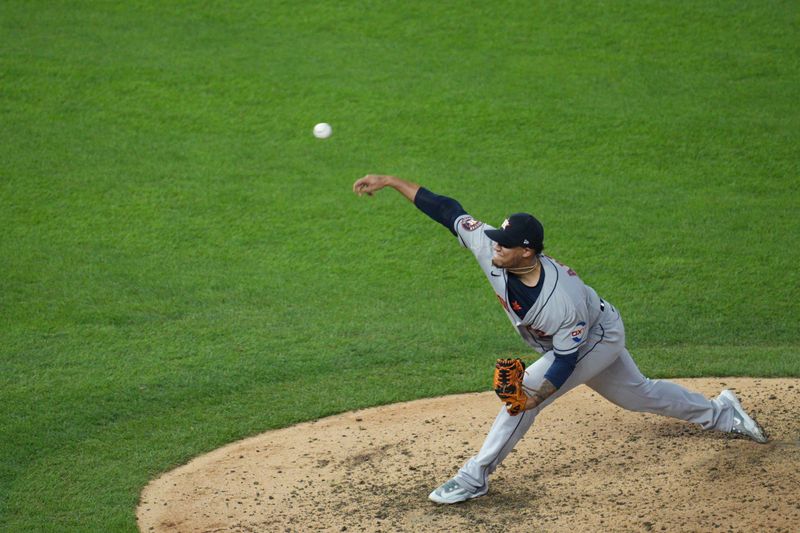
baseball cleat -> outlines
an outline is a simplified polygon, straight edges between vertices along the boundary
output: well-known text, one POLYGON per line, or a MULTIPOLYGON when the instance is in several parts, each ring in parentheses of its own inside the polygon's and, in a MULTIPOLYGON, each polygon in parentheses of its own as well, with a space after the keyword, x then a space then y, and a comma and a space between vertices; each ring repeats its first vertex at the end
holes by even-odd
POLYGON ((733 425, 730 431, 733 433, 745 436, 759 443, 763 444, 768 442, 768 437, 763 429, 759 424, 746 413, 732 390, 723 390, 718 397, 719 400, 731 406, 734 410, 733 425))
POLYGON ((473 492, 465 488, 454 478, 448 481, 429 494, 429 499, 440 504, 450 504, 462 502, 467 500, 485 495, 488 491, 488 486, 484 491, 473 492))

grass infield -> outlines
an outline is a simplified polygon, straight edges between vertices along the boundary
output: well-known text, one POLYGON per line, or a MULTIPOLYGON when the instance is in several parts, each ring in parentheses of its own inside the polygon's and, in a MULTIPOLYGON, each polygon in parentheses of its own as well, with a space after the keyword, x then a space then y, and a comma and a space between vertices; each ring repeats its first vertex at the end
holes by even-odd
POLYGON ((448 393, 487 389, 495 357, 529 353, 510 328, 480 272, 454 238, 391 190, 360 200, 349 191, 353 181, 367 172, 395 173, 459 200, 472 215, 497 225, 511 211, 532 211, 545 223, 547 249, 623 312, 632 353, 650 376, 800 376, 799 310, 800 102, 800 22, 795 2, 415 2, 44 2, 7 0, 0 5, 0 439, 0 531, 136 531, 134 511, 141 488, 155 475, 225 443, 266 430, 355 408, 448 393), (310 132, 320 120, 333 124, 334 137, 320 142, 310 132))

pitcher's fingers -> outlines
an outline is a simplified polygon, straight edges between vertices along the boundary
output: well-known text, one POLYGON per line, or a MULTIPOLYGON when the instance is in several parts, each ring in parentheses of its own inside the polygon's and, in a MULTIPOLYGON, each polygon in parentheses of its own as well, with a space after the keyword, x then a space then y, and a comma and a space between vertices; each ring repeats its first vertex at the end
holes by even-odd
POLYGON ((353 192, 360 194, 363 194, 363 189, 369 186, 367 182, 369 176, 364 176, 354 182, 353 187, 353 192))
POLYGON ((354 189, 356 193, 360 196, 364 194, 371 196, 377 188, 375 183, 371 176, 367 176, 357 181, 354 185, 354 189))

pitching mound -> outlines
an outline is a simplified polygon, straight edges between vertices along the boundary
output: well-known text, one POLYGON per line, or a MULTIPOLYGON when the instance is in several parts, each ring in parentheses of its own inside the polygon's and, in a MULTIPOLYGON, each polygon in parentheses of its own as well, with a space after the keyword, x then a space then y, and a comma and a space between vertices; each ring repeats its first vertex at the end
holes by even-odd
POLYGON ((544 411, 523 440, 492 477, 489 495, 458 505, 440 506, 426 499, 430 491, 451 476, 479 448, 500 405, 492 392, 430 399, 352 412, 267 433, 221 448, 160 477, 145 488, 137 512, 142 532, 386 531, 750 531, 796 531, 800 513, 800 379, 715 379, 674 380, 711 397, 724 387, 736 390, 745 408, 761 422, 773 439, 767 446, 698 429, 693 425, 667 418, 623 411, 583 386, 573 390, 544 411))

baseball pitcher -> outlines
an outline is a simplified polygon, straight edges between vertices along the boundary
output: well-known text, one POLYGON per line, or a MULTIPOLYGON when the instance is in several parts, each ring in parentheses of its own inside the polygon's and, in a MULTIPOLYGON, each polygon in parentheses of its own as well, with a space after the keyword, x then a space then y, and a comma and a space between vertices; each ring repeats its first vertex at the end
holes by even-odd
POLYGON ((544 254, 544 228, 535 217, 526 213, 511 214, 498 229, 471 217, 456 200, 436 194, 416 184, 393 176, 368 175, 354 182, 353 191, 359 195, 370 195, 385 187, 393 187, 424 213, 447 228, 475 257, 514 329, 541 357, 527 368, 521 360, 498 359, 494 374, 494 389, 504 404, 496 418, 480 450, 463 465, 454 477, 433 491, 428 497, 436 503, 451 504, 482 496, 488 492, 488 478, 532 425, 538 413, 557 398, 578 385, 585 384, 610 401, 628 410, 661 414, 698 424, 705 429, 741 434, 759 443, 768 442, 764 431, 744 410, 732 391, 725 390, 714 400, 668 381, 648 379, 642 375, 625 346, 625 331, 619 311, 582 281, 575 271, 544 254))

